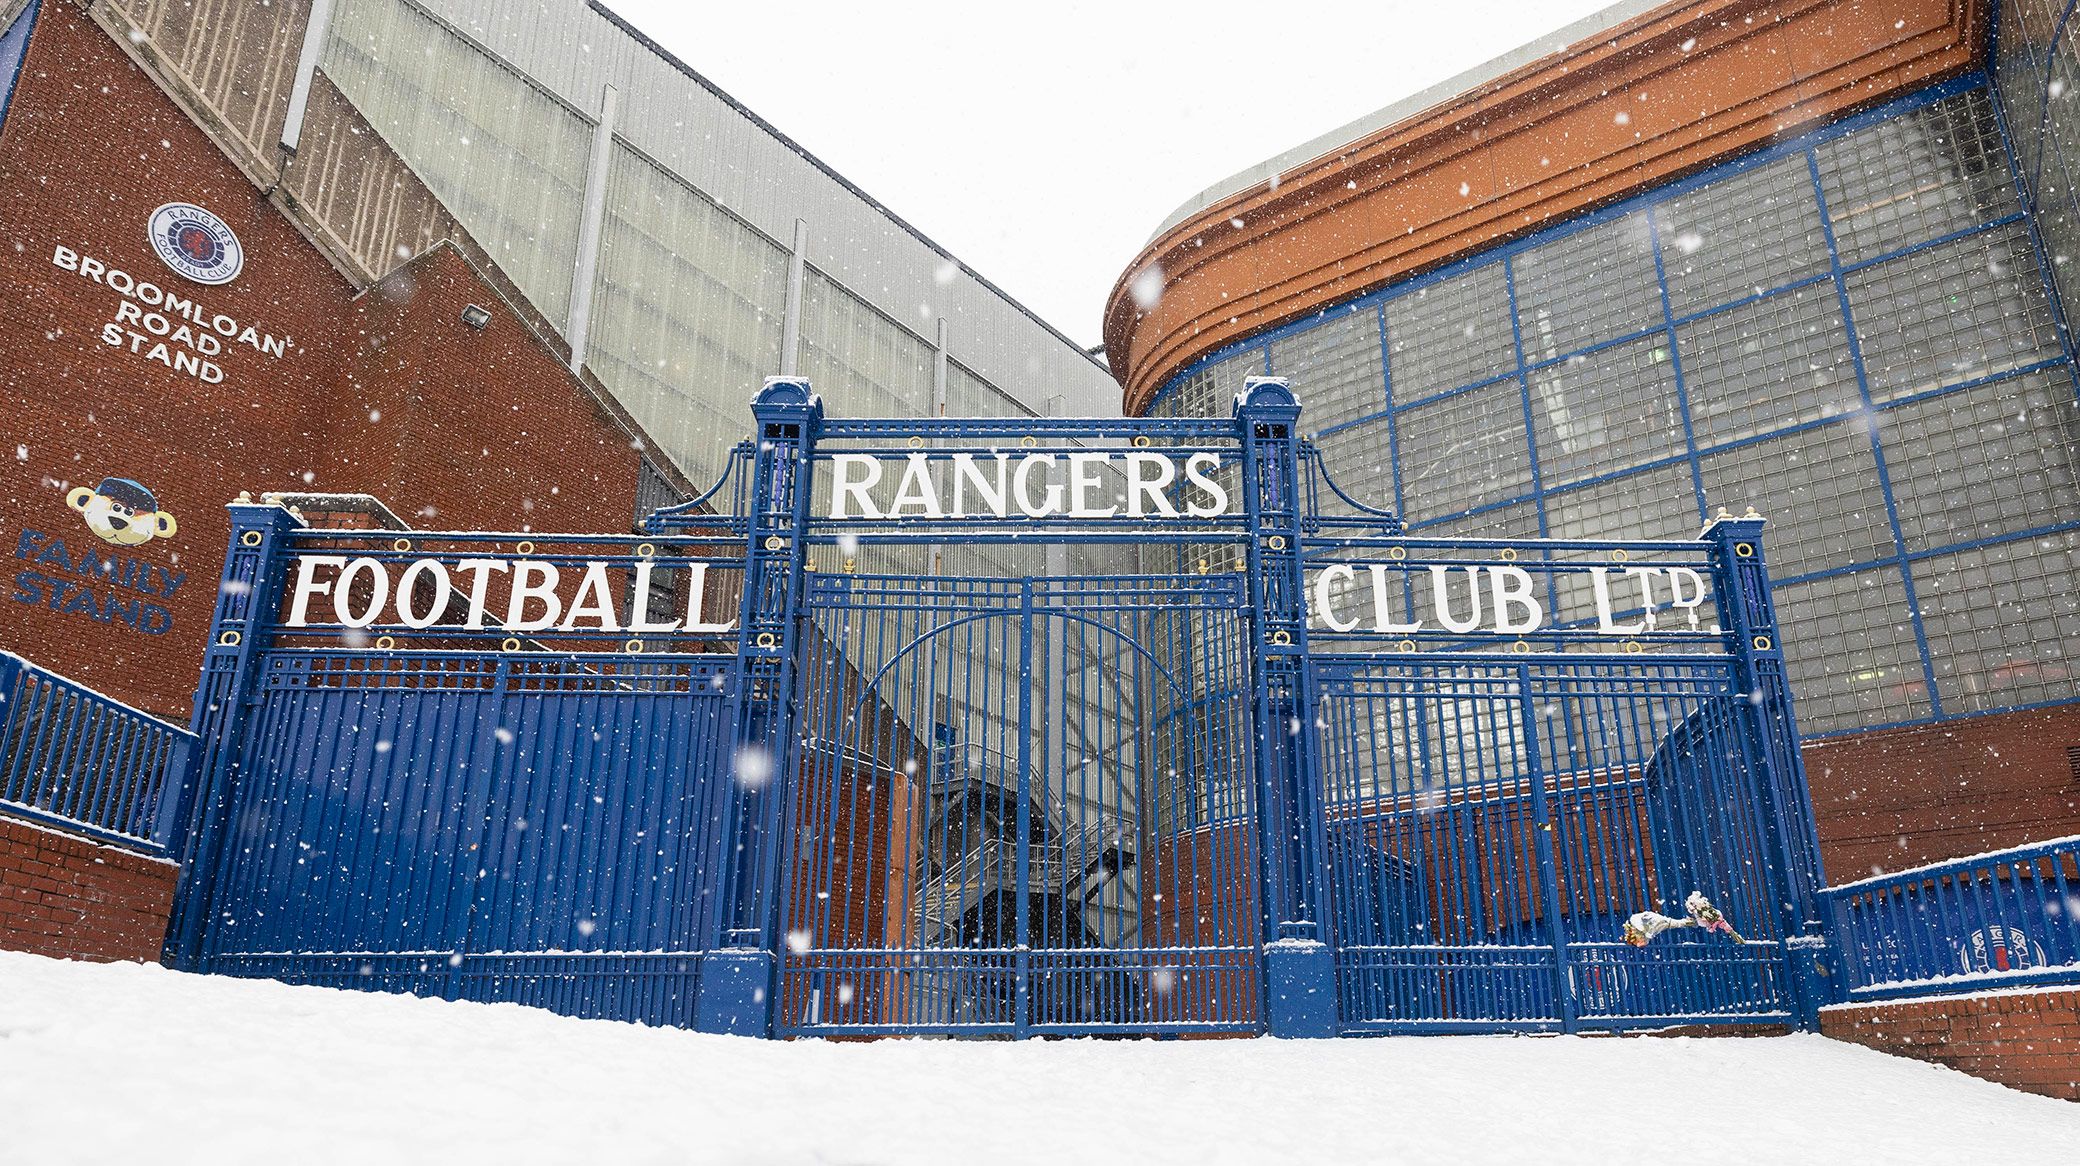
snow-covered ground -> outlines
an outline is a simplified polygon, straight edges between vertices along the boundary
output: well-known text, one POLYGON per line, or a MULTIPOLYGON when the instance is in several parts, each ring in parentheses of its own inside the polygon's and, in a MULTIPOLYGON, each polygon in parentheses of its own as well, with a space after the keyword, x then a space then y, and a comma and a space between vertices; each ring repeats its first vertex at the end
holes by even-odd
POLYGON ((460 1004, 180 974, 149 966, 75 964, 0 951, 0 1162, 395 1163, 733 1163, 1464 1162, 1852 1162, 2071 1161, 2080 1148, 2080 1107, 1816 1037, 1761 1039, 1424 1038, 1332 1041, 770 1043, 560 1017, 515 1006, 460 1004))

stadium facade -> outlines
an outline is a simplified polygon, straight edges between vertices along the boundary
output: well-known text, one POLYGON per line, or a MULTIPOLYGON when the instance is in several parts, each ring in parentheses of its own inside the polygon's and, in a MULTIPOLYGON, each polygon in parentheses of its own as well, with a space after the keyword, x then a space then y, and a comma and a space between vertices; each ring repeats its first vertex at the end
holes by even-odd
POLYGON ((156 713, 185 714, 214 599, 202 583, 226 551, 225 501, 244 491, 284 497, 315 522, 527 530, 628 530, 637 517, 709 486, 752 423, 747 402, 765 376, 810 377, 837 412, 880 416, 1117 414, 1117 390, 1091 356, 601 5, 562 0, 522 6, 451 0, 213 0, 173 5, 134 0, 20 0, 0 7, 0 76, 8 85, 0 142, 0 191, 18 242, 1 263, 8 325, 0 333, 10 457, 0 458, 0 513, 10 554, 0 644, 156 713), (81 521, 123 499, 160 518, 145 541, 113 546, 81 521), (203 211, 173 224, 208 252, 206 269, 154 245, 176 207, 203 211))
POLYGON ((2080 820, 2080 721, 2073 640, 2080 631, 2080 450, 2069 308, 2076 303, 2077 51, 2063 5, 2048 0, 1870 5, 1705 1, 1619 6, 1215 186, 1176 211, 1122 275, 1107 307, 1106 346, 1135 416, 1222 416, 1246 375, 1290 377, 1330 475, 1355 499, 1402 513, 1415 535, 1577 539, 1687 537, 1722 507, 1766 512, 1772 572, 1830 873, 1839 878, 2024 841, 2080 820))
POLYGON ((1835 876, 2044 833, 2072 816, 2061 760, 2075 708, 2062 667, 2074 368, 2059 290, 2063 14, 1965 9, 1717 2, 1622 10, 1195 199, 1124 276, 1107 324, 1131 418, 1093 360, 598 6, 371 0, 271 4, 30 1, 4 11, 0 200, 15 227, 0 342, 16 455, 0 485, 14 558, 0 667, 0 945, 769 1036, 1525 1032, 1801 1025, 1937 989, 2072 983, 2074 838, 1827 886, 1790 692, 1801 684, 1835 876), (2017 95, 2042 76, 2035 146, 2017 141, 2017 95), (176 709, 201 657, 190 729, 139 711, 176 709))

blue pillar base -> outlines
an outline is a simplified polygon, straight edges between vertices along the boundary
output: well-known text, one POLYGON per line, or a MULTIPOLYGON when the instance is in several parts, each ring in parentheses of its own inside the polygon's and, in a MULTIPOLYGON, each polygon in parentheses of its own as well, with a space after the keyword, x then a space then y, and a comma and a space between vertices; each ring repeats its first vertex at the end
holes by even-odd
POLYGON ((1265 945, 1263 962, 1268 1029, 1271 1036, 1286 1038, 1327 1038, 1337 1035, 1337 1014, 1333 957, 1328 946, 1314 939, 1283 938, 1265 945))
POLYGON ((1795 1026, 1806 1031, 1817 1031, 1819 1027, 1819 1012, 1822 1007, 1843 1000, 1845 986, 1837 973, 1837 968, 1824 935, 1807 934, 1788 937, 1783 945, 1795 1026))
POLYGON ((775 964, 772 953, 757 949, 734 948, 706 953, 702 958, 694 1028, 701 1032, 762 1038, 770 1036, 772 987, 775 964))

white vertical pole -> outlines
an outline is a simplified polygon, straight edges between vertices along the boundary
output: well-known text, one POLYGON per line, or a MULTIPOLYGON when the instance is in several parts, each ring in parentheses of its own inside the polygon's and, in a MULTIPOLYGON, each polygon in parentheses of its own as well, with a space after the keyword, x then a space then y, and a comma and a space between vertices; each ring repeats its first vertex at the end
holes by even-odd
POLYGON ((587 354, 590 320, 605 208, 606 189, 612 158, 612 149, 619 93, 613 85, 603 85, 599 119, 596 125, 588 164, 577 251, 565 335, 570 347, 569 365, 574 372, 582 370, 587 354))
POLYGON ((806 251, 808 243, 808 225, 805 220, 797 219, 794 223, 792 247, 789 264, 783 327, 780 376, 798 376, 798 358, 804 285, 806 276, 806 251))
POLYGON ((949 363, 949 323, 942 317, 936 320, 933 374, 933 417, 943 417, 947 414, 949 363))
POLYGON ((330 31, 335 0, 313 0, 298 58, 280 145, 292 155, 297 150, 314 72, 330 31))
MULTIPOLYGON (((948 395, 948 321, 943 317, 936 320, 933 363, 932 400, 929 416, 937 418, 946 416, 948 395)), ((931 556, 931 574, 936 577, 943 575, 944 561, 944 549, 942 544, 933 544, 931 556)))
MULTIPOLYGON (((1066 716, 1066 620, 1047 620, 1042 625, 1047 633, 1045 703, 1042 754, 1053 768, 1041 770, 1039 785, 1043 788, 1067 793, 1066 716)), ((1046 570, 1050 578, 1061 579, 1069 575, 1068 547, 1060 539, 1047 542, 1045 554, 1046 570)), ((1087 807, 1073 806, 1065 796, 1062 802, 1072 827, 1086 821, 1087 807)), ((1055 395, 1047 399, 1047 416, 1060 417, 1067 413, 1065 396, 1055 395)))

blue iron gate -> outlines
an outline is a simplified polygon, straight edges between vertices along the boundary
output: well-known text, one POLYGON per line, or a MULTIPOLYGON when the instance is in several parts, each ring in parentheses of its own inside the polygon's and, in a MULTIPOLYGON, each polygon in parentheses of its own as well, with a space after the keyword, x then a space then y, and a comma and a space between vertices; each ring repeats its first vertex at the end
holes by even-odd
POLYGON ((1759 545, 1760 520, 1721 518, 1697 542, 1572 544, 1403 538, 1397 519, 1339 496, 1297 436, 1298 405, 1281 381, 1256 380, 1228 419, 828 420, 804 383, 774 381, 753 405, 759 428, 712 495, 651 516, 645 537, 314 531, 280 508, 241 503, 197 705, 203 758, 182 801, 185 871, 169 958, 205 970, 486 999, 755 1035, 1437 1031, 1781 1022, 1796 1012, 1784 946, 1816 917, 1817 860, 1759 545), (1680 915, 1693 891, 1714 903, 1743 934, 1677 929, 1635 948, 1618 937, 1636 911, 1680 915))
POLYGON ((916 577, 817 573, 808 587, 803 724, 797 764, 779 1024, 790 1034, 852 1031, 1037 1033, 1254 1029, 1256 932, 1248 831, 1248 717, 1238 651, 1246 601, 1237 576, 916 577), (1229 646, 1189 676, 1174 648, 1191 643, 1229 646), (1218 803, 1230 820, 1219 830, 1203 820, 1202 799, 1218 803))
POLYGON ((235 722, 236 732, 216 738, 218 788, 190 803, 187 878, 170 945, 175 959, 198 970, 545 1006, 569 1013, 690 1025, 699 957, 713 924, 705 874, 715 867, 711 773, 729 770, 735 656, 731 639, 681 629, 625 633, 635 621, 688 623, 660 613, 700 603, 734 605, 723 561, 684 566, 689 540, 409 534, 297 529, 277 507, 235 506, 241 533, 228 568, 199 718, 235 722), (522 572, 533 589, 509 604, 487 605, 488 580, 522 572), (214 682, 232 675, 250 676, 249 692, 214 682), (650 612, 633 612, 634 593, 646 594, 650 612))
MULTIPOLYGON (((1771 633, 1726 628, 1744 597, 1706 582, 1725 578, 1713 543, 1575 543, 1340 537, 1315 540, 1319 604, 1332 626, 1318 631, 1311 662, 1318 682, 1340 1021, 1347 1031, 1571 1030, 1676 1023, 1786 1023, 1792 1016, 1782 940, 1810 918, 1811 829, 1781 838, 1765 752, 1789 721, 1781 688, 1745 664, 1775 649, 1771 633), (1737 922, 1738 937, 1684 926, 1637 947, 1622 939, 1628 918, 1643 910, 1683 919, 1693 892, 1737 922)), ((1726 545, 1738 560, 1760 555, 1751 533, 1726 545)))

